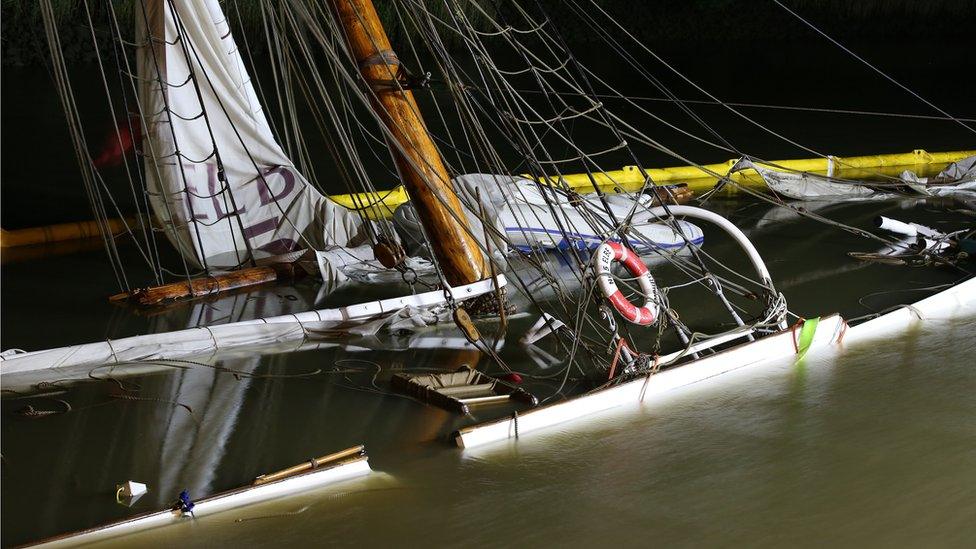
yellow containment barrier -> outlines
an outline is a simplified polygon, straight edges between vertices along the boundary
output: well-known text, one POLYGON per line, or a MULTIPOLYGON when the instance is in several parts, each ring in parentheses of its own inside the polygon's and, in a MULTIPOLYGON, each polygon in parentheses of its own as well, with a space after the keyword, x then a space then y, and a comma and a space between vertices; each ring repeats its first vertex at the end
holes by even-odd
MULTIPOLYGON (((767 165, 774 169, 813 173, 851 179, 876 179, 882 176, 898 176, 904 169, 911 169, 921 176, 930 176, 939 172, 948 164, 976 154, 976 150, 930 152, 918 148, 913 152, 849 157, 835 157, 770 161, 767 165)), ((102 235, 95 220, 7 231, 0 229, 0 247, 7 248, 90 238, 102 235)), ((739 159, 731 159, 726 162, 707 165, 644 169, 656 185, 686 183, 694 193, 701 193, 714 187, 720 177, 724 177, 739 159)), ((349 209, 363 211, 372 219, 389 218, 397 207, 408 201, 409 197, 401 185, 390 190, 371 193, 344 194, 329 196, 333 201, 349 209)), ((623 191, 630 192, 641 189, 644 184, 643 176, 637 166, 625 166, 621 169, 591 174, 601 191, 610 193, 623 191)), ((588 174, 572 174, 561 177, 567 186, 582 194, 596 192, 588 174)), ((761 189, 766 185, 754 170, 749 169, 733 174, 732 180, 746 187, 761 189)), ((121 219, 109 219, 108 227, 112 234, 121 234, 126 228, 121 219)), ((128 219, 129 227, 138 226, 138 220, 128 219)), ((735 186, 727 186, 727 192, 735 192, 735 186)))
MULTIPOLYGON (((976 154, 976 150, 933 152, 917 149, 912 152, 863 156, 778 160, 763 164, 775 169, 799 172, 807 172, 849 179, 877 179, 883 176, 897 176, 906 169, 911 169, 921 176, 935 175, 948 164, 976 154)), ((721 177, 725 176, 738 159, 731 159, 723 163, 663 168, 645 168, 644 172, 658 185, 685 183, 696 194, 712 189, 721 177)), ((329 197, 334 201, 350 209, 366 211, 370 218, 390 218, 394 209, 410 199, 401 186, 388 191, 337 195, 329 197)), ((625 166, 621 169, 591 174, 597 185, 602 192, 637 191, 644 186, 644 178, 637 166, 625 166)), ((562 182, 581 194, 596 192, 590 174, 562 175, 562 182)), ((749 169, 733 174, 732 180, 746 187, 761 189, 766 185, 754 170, 749 169)), ((727 186, 727 192, 735 192, 735 186, 727 186)), ((542 182, 555 183, 554 179, 542 182)))

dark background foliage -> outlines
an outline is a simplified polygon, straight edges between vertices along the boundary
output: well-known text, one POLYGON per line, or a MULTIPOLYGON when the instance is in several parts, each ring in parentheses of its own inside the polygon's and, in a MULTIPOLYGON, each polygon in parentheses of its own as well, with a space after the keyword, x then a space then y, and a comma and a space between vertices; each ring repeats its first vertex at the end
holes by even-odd
MULTIPOLYGON (((628 30, 700 85, 727 101, 910 113, 932 115, 934 111, 819 36, 770 0, 597 0, 628 30)), ((50 60, 38 0, 0 0, 0 39, 2 43, 2 106, 3 162, 0 166, 0 215, 5 229, 92 218, 82 187, 63 112, 49 72, 50 60)), ((782 0, 785 4, 895 78, 954 115, 975 118, 972 80, 976 63, 971 42, 976 22, 976 0, 782 0)), ((811 147, 842 156, 923 149, 936 150, 974 149, 973 134, 957 125, 943 122, 752 109, 747 114, 811 147)), ((96 58, 110 59, 109 6, 115 9, 124 36, 133 37, 136 0, 52 0, 62 45, 78 95, 92 155, 109 145, 115 128, 107 111, 96 58), (90 10, 102 52, 95 51, 87 18, 90 10)), ((516 25, 518 7, 550 17, 575 54, 631 97, 661 95, 616 54, 568 6, 576 2, 595 12, 589 0, 479 0, 479 6, 490 6, 496 15, 516 25)), ((767 158, 805 157, 810 155, 718 108, 698 104, 695 109, 740 148, 767 158)), ((258 72, 269 62, 264 54, 262 6, 291 0, 220 0, 237 36, 245 35, 258 72)), ((648 133, 698 162, 727 161, 728 153, 711 149, 656 124, 618 102, 613 105, 619 114, 639 119, 648 133)), ((705 98, 627 39, 622 41, 643 67, 684 100, 705 98)), ((408 35, 388 0, 374 0, 398 51, 408 51, 408 35)), ((688 131, 700 131, 698 123, 662 102, 643 104, 688 131)), ((674 158, 642 148, 641 161, 654 166, 676 165, 674 158)), ((124 174, 118 169, 105 172, 111 184, 125 184, 124 174)), ((456 0, 470 18, 479 12, 467 0, 456 0)), ((445 0, 425 0, 429 10, 445 11, 445 0)), ((320 174, 331 173, 327 155, 321 155, 320 174)), ((608 165, 622 165, 631 159, 613 158, 608 165)), ((603 27, 614 29, 600 16, 603 27)))
MULTIPOLYGON (((657 48, 712 48, 727 42, 768 42, 806 40, 809 36, 792 17, 768 0, 600 0, 600 4, 643 40, 657 48)), ((923 40, 938 36, 940 40, 954 42, 970 37, 976 25, 976 0, 787 0, 786 4, 813 21, 829 29, 839 39, 877 40, 888 39, 923 40)), ((3 64, 18 66, 44 63, 48 56, 38 1, 2 0, 0 19, 3 64)), ((58 20, 65 54, 70 62, 93 62, 95 58, 87 25, 84 0, 56 0, 53 4, 58 20)), ((566 7, 564 0, 517 0, 526 9, 543 10, 555 21, 571 43, 583 45, 597 40, 584 24, 566 7)), ((258 32, 261 27, 261 10, 258 0, 227 0, 223 2, 226 12, 248 32, 258 32)), ((115 0, 114 6, 121 23, 131 25, 135 0, 115 0)), ((106 1, 89 0, 88 5, 96 24, 108 25, 106 1)), ((375 0, 376 7, 389 22, 393 20, 392 7, 385 0, 375 0)), ((495 5, 502 15, 512 9, 511 0, 503 0, 495 5)), ((444 10, 442 2, 430 1, 431 9, 444 10)), ((396 25, 388 25, 396 40, 396 25)))

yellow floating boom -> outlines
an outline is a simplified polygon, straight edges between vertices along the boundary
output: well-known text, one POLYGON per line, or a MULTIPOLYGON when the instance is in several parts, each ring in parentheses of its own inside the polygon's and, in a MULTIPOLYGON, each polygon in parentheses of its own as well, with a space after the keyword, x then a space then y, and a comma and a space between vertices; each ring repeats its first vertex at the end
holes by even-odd
MULTIPOLYGON (((852 179, 898 176, 904 169, 911 169, 921 176, 935 175, 946 165, 976 154, 976 150, 930 152, 917 148, 913 152, 849 157, 835 157, 770 161, 768 165, 774 169, 814 173, 852 179)), ((0 229, 0 247, 5 248, 51 243, 101 236, 100 226, 94 221, 87 221, 7 231, 0 229)), ((738 159, 732 159, 722 163, 703 165, 644 169, 657 185, 684 183, 696 194, 713 188, 720 176, 725 176, 738 159)), ((370 218, 389 218, 397 207, 410 200, 402 185, 387 191, 329 196, 333 201, 349 209, 365 211, 370 218)), ((644 180, 637 166, 625 166, 621 169, 593 174, 599 188, 604 192, 635 191, 643 188, 644 180)), ((588 174, 563 175, 562 180, 571 188, 580 193, 596 192, 588 174)), ((734 173, 732 179, 743 186, 760 189, 766 185, 752 169, 734 173)), ((125 223, 119 219, 110 219, 107 226, 114 236, 125 231, 125 223)), ((138 226, 138 219, 127 219, 129 227, 138 226)), ((728 192, 734 192, 734 187, 728 186, 728 192)))
MULTIPOLYGON (((821 174, 852 179, 899 175, 901 171, 911 168, 922 176, 935 174, 948 164, 976 154, 976 150, 931 153, 918 148, 913 152, 849 157, 835 157, 770 161, 768 165, 774 169, 821 174)), ((722 163, 704 165, 645 169, 645 171, 657 185, 684 183, 695 193, 707 191, 715 185, 720 177, 725 176, 738 159, 732 159, 722 163)), ((398 187, 388 191, 335 195, 329 198, 347 208, 366 211, 371 218, 388 218, 397 207, 409 200, 404 188, 398 187)), ((635 191, 643 188, 644 180, 638 166, 625 166, 621 169, 592 174, 597 185, 603 192, 635 191)), ((578 193, 596 192, 588 174, 562 175, 562 181, 578 193)), ((732 179, 745 187, 764 188, 765 184, 755 171, 750 169, 733 174, 732 179)))

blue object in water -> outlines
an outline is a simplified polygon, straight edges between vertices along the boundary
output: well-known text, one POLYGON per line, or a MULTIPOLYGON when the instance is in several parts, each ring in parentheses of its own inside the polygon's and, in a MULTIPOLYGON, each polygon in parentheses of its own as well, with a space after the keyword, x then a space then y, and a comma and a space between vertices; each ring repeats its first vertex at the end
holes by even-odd
POLYGON ((187 514, 192 515, 192 511, 196 504, 190 499, 189 492, 185 489, 179 494, 179 499, 175 504, 173 509, 179 510, 182 514, 187 515, 187 514))

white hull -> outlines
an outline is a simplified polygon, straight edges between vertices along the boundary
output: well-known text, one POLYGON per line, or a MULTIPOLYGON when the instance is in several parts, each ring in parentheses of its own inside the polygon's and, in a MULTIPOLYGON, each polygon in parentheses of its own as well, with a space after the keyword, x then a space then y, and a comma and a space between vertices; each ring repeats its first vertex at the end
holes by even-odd
MULTIPOLYGON (((529 410, 515 416, 460 429, 455 436, 455 441, 460 448, 472 448, 508 440, 570 421, 587 417, 624 405, 641 405, 648 404, 670 391, 720 375, 796 355, 793 331, 786 331, 744 344, 686 364, 609 388, 596 391, 558 403, 529 410)), ((821 319, 809 353, 839 342, 847 344, 885 337, 905 330, 925 320, 942 320, 953 317, 976 314, 976 277, 914 304, 845 330, 846 322, 838 314, 821 319)))
POLYGON ((38 542, 34 547, 65 547, 78 546, 112 539, 160 527, 194 520, 226 511, 285 497, 346 480, 369 474, 371 470, 365 455, 354 459, 342 462, 328 468, 321 469, 256 486, 250 486, 218 494, 197 502, 193 510, 193 517, 184 516, 178 511, 168 510, 141 515, 115 523, 38 542))
MULTIPOLYGON (((665 392, 719 375, 767 361, 788 357, 795 354, 794 335, 790 330, 753 341, 680 366, 605 389, 599 390, 561 402, 527 411, 515 417, 507 418, 462 429, 457 433, 455 440, 459 447, 470 448, 513 438, 549 427, 627 404, 643 404, 665 392)), ((836 340, 843 326, 843 319, 837 314, 821 320, 810 349, 811 352, 836 340)))
POLYGON ((976 314, 976 278, 971 278, 948 289, 912 304, 898 309, 866 322, 857 325, 849 329, 842 342, 846 344, 862 342, 889 336, 912 328, 926 321, 946 320, 976 314))

